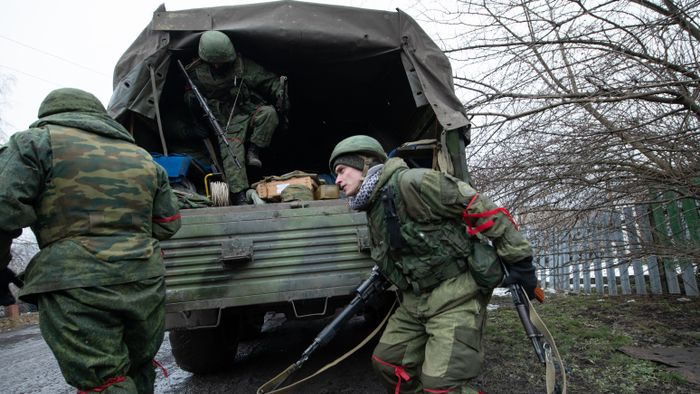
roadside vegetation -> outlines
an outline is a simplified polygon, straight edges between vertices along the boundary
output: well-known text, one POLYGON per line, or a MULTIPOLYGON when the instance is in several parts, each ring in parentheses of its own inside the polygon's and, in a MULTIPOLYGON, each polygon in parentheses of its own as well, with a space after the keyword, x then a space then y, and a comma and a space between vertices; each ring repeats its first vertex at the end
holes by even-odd
MULTIPOLYGON (((567 367, 569 393, 700 393, 700 386, 686 380, 678 369, 658 363, 631 357, 618 350, 624 346, 647 347, 700 347, 700 299, 677 296, 627 296, 603 297, 594 295, 548 294, 545 303, 534 306, 554 337, 560 353, 567 367)), ((540 366, 513 307, 509 296, 495 297, 491 302, 499 307, 489 313, 485 339, 486 360, 484 372, 479 379, 480 386, 486 393, 545 393, 545 366, 540 366)))

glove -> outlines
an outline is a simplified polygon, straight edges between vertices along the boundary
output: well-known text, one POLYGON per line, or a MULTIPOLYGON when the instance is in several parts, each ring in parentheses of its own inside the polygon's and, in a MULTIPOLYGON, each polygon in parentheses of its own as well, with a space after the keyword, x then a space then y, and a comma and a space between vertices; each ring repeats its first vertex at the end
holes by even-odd
POLYGON ((532 300, 535 299, 535 289, 537 286, 537 278, 535 274, 535 268, 532 262, 532 256, 507 266, 509 274, 503 281, 503 286, 508 286, 514 284, 519 284, 527 294, 528 298, 532 300))
POLYGON ((23 287, 23 283, 16 275, 12 270, 7 267, 0 271, 0 305, 4 306, 13 305, 16 301, 9 288, 9 284, 12 283, 19 287, 23 287))

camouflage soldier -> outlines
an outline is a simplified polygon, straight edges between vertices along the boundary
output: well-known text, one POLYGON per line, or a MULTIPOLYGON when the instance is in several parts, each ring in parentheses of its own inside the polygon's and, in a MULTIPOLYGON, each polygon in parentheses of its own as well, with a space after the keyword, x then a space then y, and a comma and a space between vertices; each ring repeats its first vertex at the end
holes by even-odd
MULTIPOLYGON (((245 165, 261 167, 262 163, 259 157, 260 149, 269 146, 272 136, 280 122, 280 116, 288 110, 288 106, 284 78, 268 71, 260 65, 236 52, 232 43, 226 34, 219 31, 206 31, 200 38, 198 50, 199 58, 187 67, 192 80, 207 100, 210 108, 226 132, 229 145, 241 164, 239 169, 224 144, 220 140, 220 150, 223 160, 224 172, 236 205, 245 202, 245 193, 249 185, 245 165)), ((199 112, 200 108, 192 93, 185 94, 186 103, 193 111, 199 112)))
POLYGON ((478 238, 486 235, 492 241, 498 256, 510 266, 512 279, 523 285, 532 297, 536 282, 531 247, 517 230, 506 211, 498 207, 467 184, 451 176, 430 169, 409 169, 401 158, 389 159, 377 140, 367 136, 358 135, 345 139, 336 145, 329 162, 331 168, 337 175, 336 183, 350 199, 351 208, 367 212, 371 241, 371 254, 384 276, 397 286, 403 300, 390 319, 372 357, 373 366, 390 392, 413 393, 473 393, 478 392, 467 385, 468 380, 478 375, 483 359, 481 340, 486 317, 486 307, 492 292, 502 276, 495 254, 481 253, 485 248, 478 238), (496 273, 484 278, 483 266, 496 267, 496 273), (469 221, 467 226, 462 219, 464 213, 469 221))
POLYGON ((82 391, 152 393, 155 376, 155 355, 163 339, 165 309, 164 266, 158 241, 171 237, 180 228, 180 215, 164 169, 156 164, 147 152, 136 146, 126 129, 109 117, 96 96, 80 90, 65 88, 50 92, 39 107, 38 119, 28 130, 14 134, 0 152, 0 267, 7 267, 11 241, 23 227, 31 226, 41 249, 24 271, 24 285, 19 294, 20 299, 39 305, 41 333, 56 357, 67 383, 82 391))

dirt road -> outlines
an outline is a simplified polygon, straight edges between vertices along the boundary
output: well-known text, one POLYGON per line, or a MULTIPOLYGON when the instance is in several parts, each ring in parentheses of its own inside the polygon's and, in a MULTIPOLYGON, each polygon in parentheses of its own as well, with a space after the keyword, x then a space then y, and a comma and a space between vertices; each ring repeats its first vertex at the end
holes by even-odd
MULTIPOLYGON (((227 371, 211 375, 195 376, 178 368, 171 354, 167 336, 157 356, 157 360, 165 367, 169 375, 166 379, 159 371, 155 389, 155 393, 255 393, 259 386, 294 362, 322 328, 326 321, 300 322, 291 322, 281 325, 273 321, 261 338, 241 343, 234 367, 227 371)), ((0 348, 3 366, 0 370, 0 392, 6 393, 59 394, 75 393, 75 389, 68 386, 63 379, 56 361, 41 336, 37 324, 16 330, 0 333, 0 348)), ((369 360, 372 342, 338 366, 290 393, 383 393, 373 375, 369 360)), ((305 376, 350 349, 373 329, 360 318, 355 318, 338 336, 337 340, 313 356, 307 363, 298 377, 305 376)))

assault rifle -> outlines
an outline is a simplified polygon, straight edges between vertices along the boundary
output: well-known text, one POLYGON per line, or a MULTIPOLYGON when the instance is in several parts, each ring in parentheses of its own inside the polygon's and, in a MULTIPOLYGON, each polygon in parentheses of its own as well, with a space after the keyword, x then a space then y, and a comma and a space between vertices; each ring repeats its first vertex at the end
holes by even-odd
MULTIPOLYGON (((545 364, 546 362, 545 348, 543 342, 543 336, 534 326, 530 318, 529 305, 527 295, 521 285, 515 283, 508 286, 511 297, 527 336, 531 341, 536 354, 540 363, 545 364)), ((539 302, 544 302, 544 294, 541 288, 535 288, 535 297, 539 302)), ((505 278, 509 278, 509 272, 505 264, 501 263, 505 278)))
POLYGON ((210 125, 219 137, 224 143, 229 154, 233 159, 237 167, 241 169, 241 164, 236 156, 233 152, 226 137, 225 132, 216 119, 216 118, 208 106, 206 100, 200 92, 196 85, 193 82, 188 74, 186 69, 180 60, 178 58, 177 62, 181 71, 191 88, 210 125))
POLYGON ((293 374, 300 369, 312 354, 319 348, 327 344, 332 340, 343 325, 358 312, 364 305, 378 294, 389 288, 391 284, 380 273, 376 265, 370 275, 355 291, 355 296, 351 302, 318 334, 310 346, 302 353, 301 358, 272 380, 264 385, 258 390, 258 394, 265 393, 267 385, 272 385, 272 391, 277 389, 293 374))

